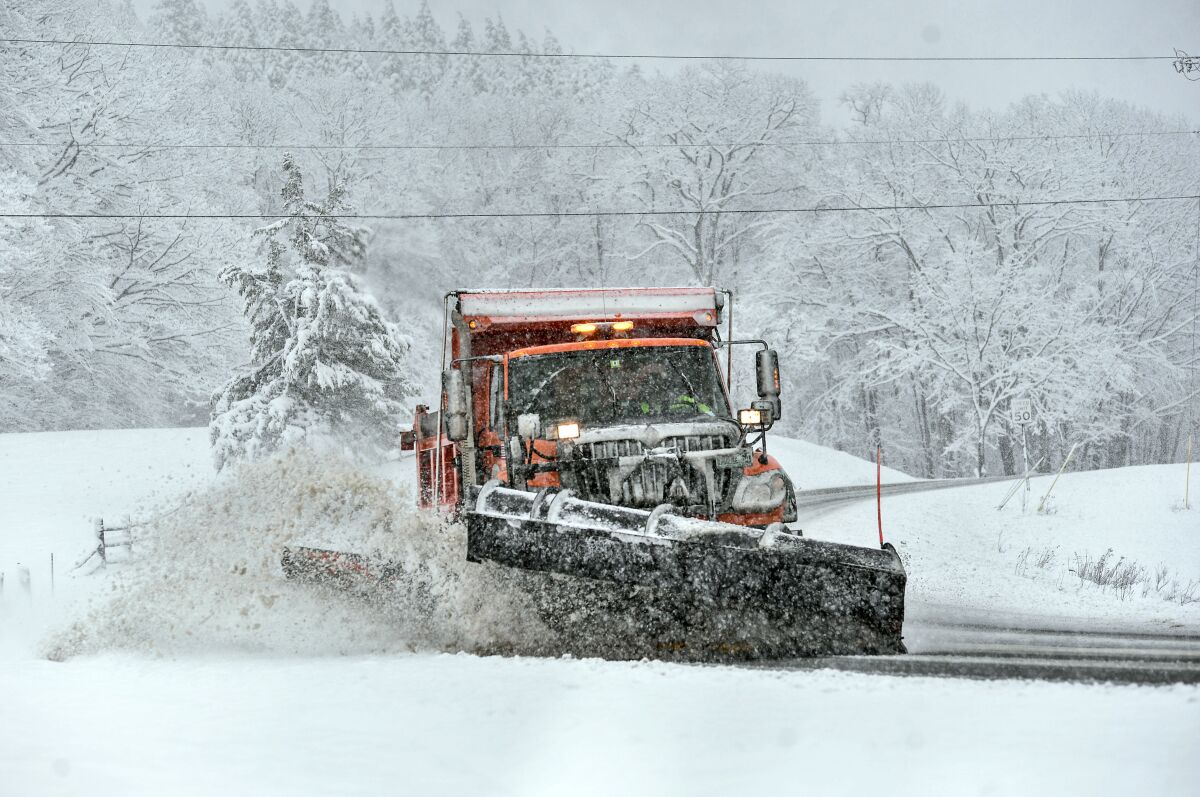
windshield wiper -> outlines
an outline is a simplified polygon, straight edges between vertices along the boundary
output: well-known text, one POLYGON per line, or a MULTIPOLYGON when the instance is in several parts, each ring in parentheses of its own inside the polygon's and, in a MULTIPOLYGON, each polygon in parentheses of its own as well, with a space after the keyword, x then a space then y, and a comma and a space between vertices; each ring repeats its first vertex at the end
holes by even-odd
POLYGON ((533 409, 537 404, 537 400, 543 390, 550 381, 554 379, 566 369, 571 364, 567 363, 551 373, 544 379, 530 392, 528 400, 525 405, 526 409, 533 409))

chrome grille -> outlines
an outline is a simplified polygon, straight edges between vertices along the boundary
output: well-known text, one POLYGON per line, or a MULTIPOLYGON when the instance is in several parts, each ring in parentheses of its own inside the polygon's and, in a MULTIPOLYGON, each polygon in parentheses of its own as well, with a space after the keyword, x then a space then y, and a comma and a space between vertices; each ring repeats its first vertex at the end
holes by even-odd
POLYGON ((636 507, 652 507, 664 503, 676 503, 697 513, 705 512, 710 505, 705 470, 711 469, 716 493, 714 504, 719 509, 725 505, 733 475, 732 471, 715 467, 709 462, 699 469, 680 459, 660 457, 649 458, 639 464, 614 488, 609 475, 619 466, 619 458, 646 455, 653 451, 673 450, 679 453, 716 450, 731 447, 730 441, 719 433, 666 437, 652 449, 636 439, 625 439, 576 444, 572 455, 561 464, 564 483, 582 499, 636 507), (686 488, 688 497, 686 501, 672 500, 669 489, 679 479, 686 488))
POLYGON ((684 452, 716 450, 730 446, 727 440, 721 435, 710 434, 706 435, 695 435, 670 437, 663 439, 661 447, 674 448, 684 452))
MULTIPOLYGON (((590 460, 612 459, 627 456, 641 456, 651 451, 638 439, 624 439, 580 444, 576 446, 577 457, 590 460)), ((655 449, 675 449, 680 452, 710 451, 727 447, 731 444, 721 435, 713 434, 700 435, 665 437, 655 449)))

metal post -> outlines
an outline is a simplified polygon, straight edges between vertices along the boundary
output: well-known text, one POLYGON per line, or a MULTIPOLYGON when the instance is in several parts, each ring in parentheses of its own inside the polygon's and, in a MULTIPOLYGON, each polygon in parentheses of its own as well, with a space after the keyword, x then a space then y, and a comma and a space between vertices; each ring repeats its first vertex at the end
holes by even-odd
POLYGON ((1045 458, 1041 456, 1031 468, 1027 469, 1023 476, 1014 482, 999 505, 997 506, 997 510, 1002 510, 1011 498, 1020 490, 1022 486, 1028 486, 1028 481, 1033 471, 1040 467, 1045 458))
POLYGON ((50 580, 52 598, 55 593, 55 577, 54 554, 52 551, 50 554, 50 580))
POLYGON ((1022 497, 1022 513, 1026 511, 1027 504, 1030 491, 1028 454, 1028 436, 1027 432, 1028 428, 1028 424, 1022 424, 1023 440, 1022 439, 1023 461, 1023 470, 1025 474, 1025 480, 1024 489, 1022 497))
POLYGON ((1050 495, 1059 478, 1065 470, 1071 459, 1075 450, 1079 444, 1076 442, 1069 451, 1068 454, 1046 493, 1041 500, 1037 508, 1037 512, 1041 513, 1044 509, 1046 502, 1050 495))

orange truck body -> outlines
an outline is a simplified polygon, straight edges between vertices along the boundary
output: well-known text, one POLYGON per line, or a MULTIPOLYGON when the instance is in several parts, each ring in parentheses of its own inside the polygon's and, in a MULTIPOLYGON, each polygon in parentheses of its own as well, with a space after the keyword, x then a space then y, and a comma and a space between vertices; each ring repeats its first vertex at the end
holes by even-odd
MULTIPOLYGON (((444 389, 438 412, 419 404, 411 431, 404 434, 402 448, 416 450, 419 506, 455 510, 469 497, 468 481, 480 486, 489 479, 508 481, 511 437, 506 442, 501 408, 520 396, 511 395, 510 366, 523 358, 611 350, 615 356, 633 349, 663 347, 664 354, 695 346, 709 350, 723 406, 710 411, 724 419, 724 428, 737 429, 729 394, 730 359, 723 370, 716 347, 721 340, 720 326, 728 309, 720 290, 688 287, 523 291, 463 291, 447 295, 448 341, 442 342, 448 368, 463 369, 469 396, 469 438, 451 442, 441 419, 448 404, 444 389)), ((711 510, 711 518, 746 526, 763 526, 791 519, 788 507, 783 503, 767 511, 711 510)), ((779 463, 759 450, 746 447, 744 433, 737 434, 737 447, 747 461, 741 475, 756 476, 781 469, 779 463)), ((530 460, 549 463, 561 455, 563 442, 541 434, 527 442, 530 460)), ((547 464, 547 469, 524 476, 521 486, 529 490, 564 487, 564 475, 547 464)), ((619 503, 612 495, 598 500, 619 503)), ((651 436, 653 423, 644 425, 651 436)), ((579 422, 587 428, 587 417, 579 422)))

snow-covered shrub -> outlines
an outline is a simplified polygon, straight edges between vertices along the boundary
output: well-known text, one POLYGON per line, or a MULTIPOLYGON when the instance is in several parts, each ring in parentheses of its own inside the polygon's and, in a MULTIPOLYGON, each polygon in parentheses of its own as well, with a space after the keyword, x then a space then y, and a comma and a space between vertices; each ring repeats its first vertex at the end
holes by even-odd
POLYGON ((1018 556, 1014 571, 1018 575, 1024 576, 1028 574, 1030 567, 1035 568, 1040 571, 1044 571, 1052 566, 1057 556, 1057 546, 1047 546, 1038 551, 1030 546, 1026 546, 1018 556))
POLYGON ((214 395, 210 430, 217 469, 237 459, 253 459, 296 444, 333 445, 359 456, 377 454, 392 447, 404 409, 403 399, 412 393, 406 368, 410 343, 382 314, 352 271, 365 255, 365 230, 344 225, 338 216, 347 210, 343 188, 336 186, 320 204, 305 199, 302 174, 290 156, 285 156, 282 194, 287 217, 254 232, 263 242, 266 264, 262 271, 235 264, 222 271, 220 278, 240 293, 251 328, 251 370, 230 380, 214 395))
POLYGON ((1128 596, 1136 584, 1146 579, 1146 570, 1134 561, 1128 561, 1123 557, 1119 557, 1117 561, 1112 561, 1113 551, 1111 548, 1094 560, 1088 553, 1074 555, 1073 563, 1070 569, 1082 582, 1089 581, 1103 587, 1111 587, 1116 594, 1123 599, 1128 596))
POLYGON ((1200 581, 1194 580, 1189 582, 1185 585, 1180 585, 1177 580, 1172 580, 1169 588, 1165 590, 1164 599, 1173 602, 1178 602, 1181 606, 1196 602, 1200 602, 1200 581))

